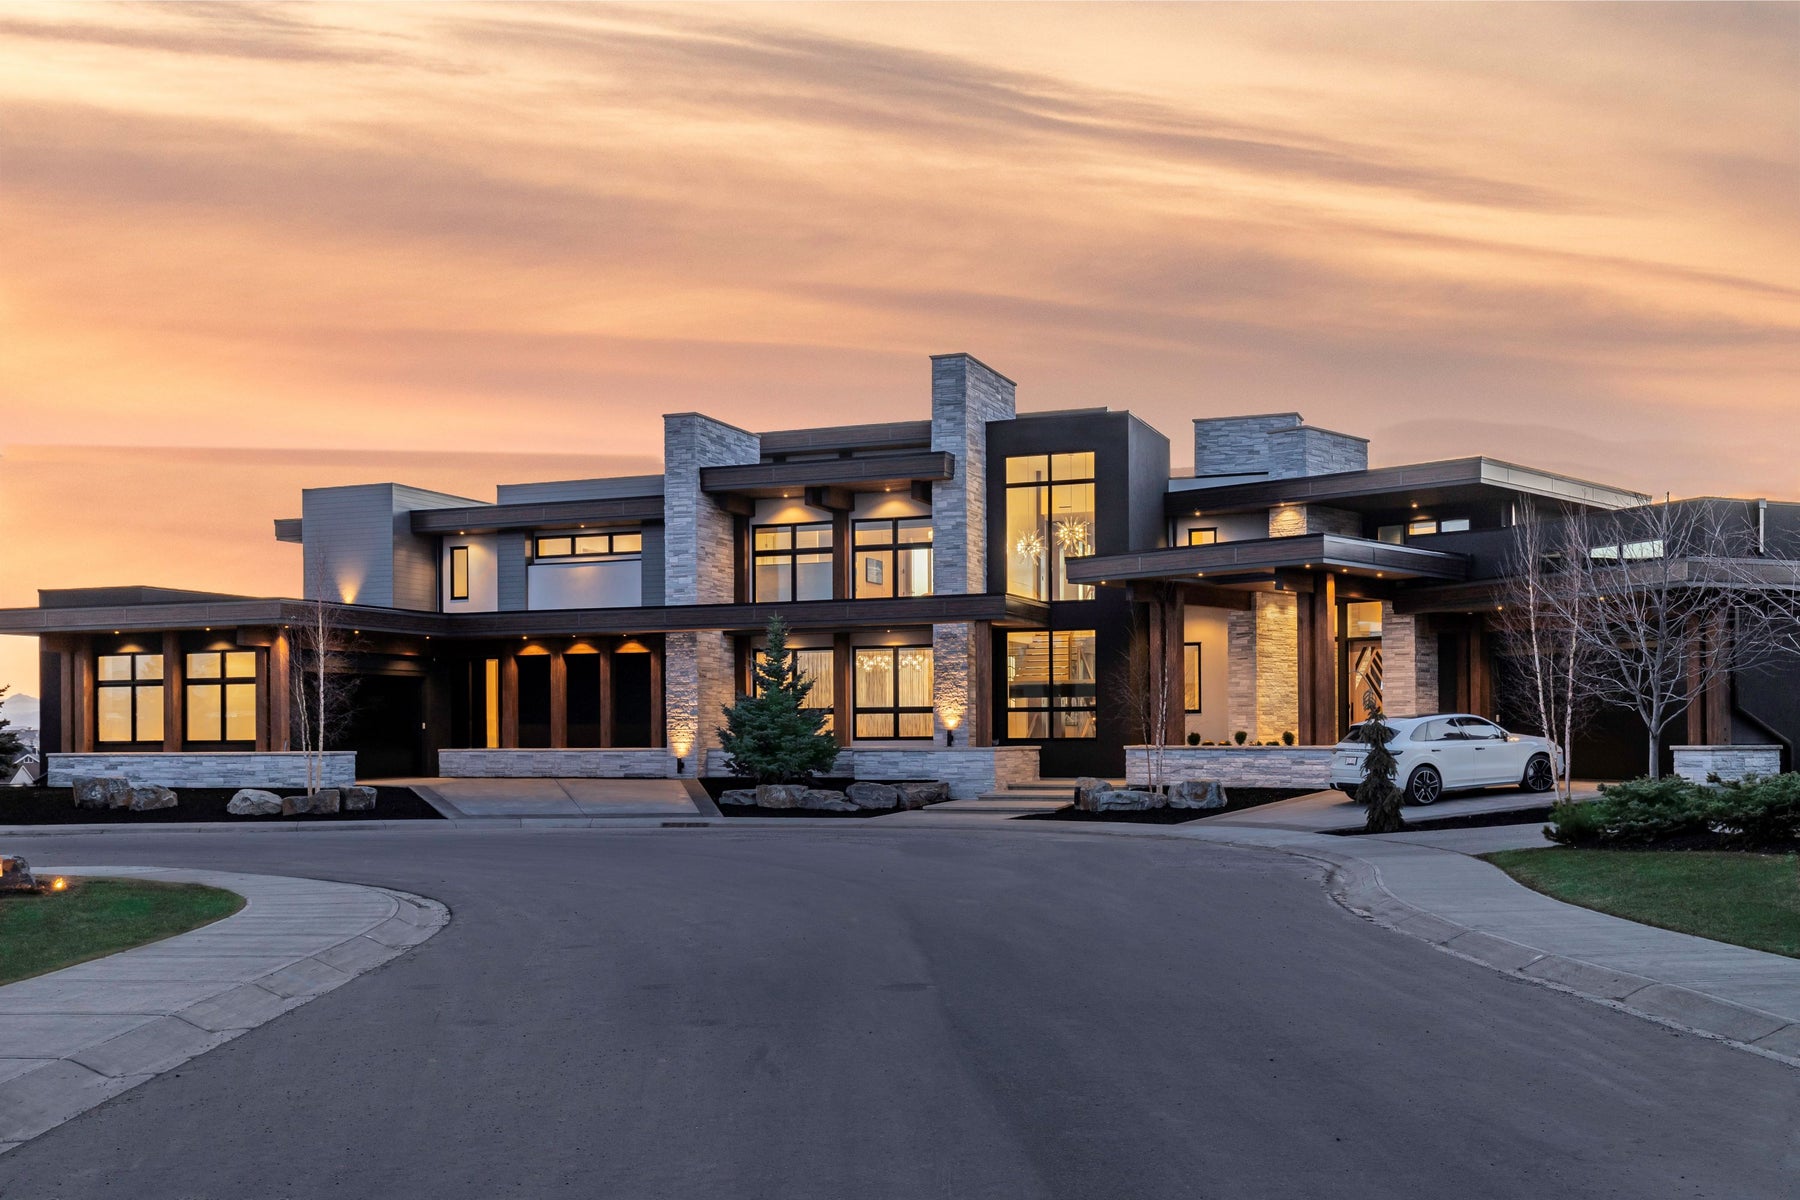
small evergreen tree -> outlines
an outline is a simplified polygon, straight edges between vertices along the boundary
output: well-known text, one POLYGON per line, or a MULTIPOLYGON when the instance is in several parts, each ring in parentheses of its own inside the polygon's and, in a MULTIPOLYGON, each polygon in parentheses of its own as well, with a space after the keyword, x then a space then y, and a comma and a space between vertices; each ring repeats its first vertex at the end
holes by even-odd
POLYGON ((6 695, 10 689, 10 685, 0 685, 0 768, 9 767, 17 761, 27 748, 18 734, 10 729, 10 721, 3 715, 3 708, 6 695))
POLYGON ((733 706, 724 710, 727 726, 717 731, 732 772, 760 784, 791 782, 829 769, 840 751, 834 737, 821 731, 828 711, 802 707, 813 685, 799 673, 797 655, 787 647, 787 627, 777 616, 767 626, 767 647, 754 672, 753 694, 740 696, 733 706))
POLYGON ((1356 790, 1355 799, 1366 807, 1365 831, 1371 833, 1393 833, 1406 829, 1401 809, 1405 795, 1396 784, 1397 762, 1389 746, 1396 731, 1386 721, 1379 704, 1371 694, 1364 699, 1369 716, 1360 729, 1362 739, 1367 748, 1364 761, 1365 778, 1356 790))

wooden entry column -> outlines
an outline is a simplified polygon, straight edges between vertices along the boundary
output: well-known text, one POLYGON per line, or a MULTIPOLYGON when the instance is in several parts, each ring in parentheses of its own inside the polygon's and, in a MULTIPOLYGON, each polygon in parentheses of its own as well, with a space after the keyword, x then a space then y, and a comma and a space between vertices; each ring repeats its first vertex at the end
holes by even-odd
POLYGON ((549 746, 554 749, 566 748, 568 744, 567 699, 567 665, 564 652, 561 648, 554 648, 549 653, 549 746))
POLYGON ((1298 739, 1304 745, 1333 745, 1338 741, 1337 628, 1336 580, 1328 571, 1312 575, 1312 589, 1297 596, 1298 739))

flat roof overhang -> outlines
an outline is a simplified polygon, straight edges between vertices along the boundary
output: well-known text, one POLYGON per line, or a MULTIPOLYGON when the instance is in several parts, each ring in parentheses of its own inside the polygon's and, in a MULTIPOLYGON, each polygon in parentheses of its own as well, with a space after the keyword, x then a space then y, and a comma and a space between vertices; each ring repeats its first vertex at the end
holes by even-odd
POLYGON ((1266 509, 1282 505, 1318 504, 1359 512, 1386 512, 1409 502, 1432 506, 1477 501, 1496 491, 1524 494, 1589 507, 1616 509, 1648 503, 1648 495, 1483 457, 1475 457, 1323 475, 1293 477, 1213 487, 1184 488, 1165 492, 1165 515, 1177 517, 1266 509))
MULTIPOLYGON (((1048 606, 1011 595, 974 594, 867 600, 550 610, 449 614, 352 605, 334 605, 337 625, 372 633, 454 639, 624 633, 633 634, 703 630, 758 632, 776 615, 796 629, 844 629, 981 621, 1007 626, 1041 626, 1048 623, 1048 606)), ((306 600, 245 598, 213 602, 0 609, 0 633, 32 636, 197 629, 208 627, 268 627, 304 624, 313 610, 306 600)))
POLYGON ((523 529, 556 529, 662 521, 664 514, 663 496, 651 496, 530 503, 517 503, 414 510, 408 514, 412 533, 436 535, 523 529))
POLYGON ((954 457, 946 452, 926 452, 701 468, 702 491, 717 496, 733 496, 749 499, 799 498, 808 492, 840 492, 846 494, 906 490, 917 484, 955 479, 954 457))
MULTIPOLYGON (((1595 576, 1609 592, 1648 587, 1692 588, 1800 594, 1800 562, 1782 559, 1735 559, 1726 564, 1708 560, 1677 559, 1667 562, 1652 560, 1598 569, 1595 576)), ((1442 585, 1413 587, 1394 593, 1395 611, 1404 614, 1471 612, 1497 609, 1521 583, 1516 577, 1501 577, 1442 585)))
POLYGON ((1191 581, 1198 578, 1220 586, 1267 584, 1281 572, 1300 570, 1331 570, 1396 580, 1463 580, 1468 572, 1468 560, 1462 555, 1333 534, 1317 534, 1292 537, 1238 541, 1069 560, 1065 568, 1069 581, 1100 585, 1145 580, 1191 581))

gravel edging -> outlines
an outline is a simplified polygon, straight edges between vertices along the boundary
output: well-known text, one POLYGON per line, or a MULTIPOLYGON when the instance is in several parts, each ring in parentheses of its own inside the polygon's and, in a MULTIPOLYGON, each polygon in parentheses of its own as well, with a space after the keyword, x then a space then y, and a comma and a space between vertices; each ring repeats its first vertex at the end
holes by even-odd
POLYGON ((449 909, 434 900, 391 889, 291 877, 180 869, 84 866, 43 872, 205 884, 237 893, 247 901, 239 913, 180 935, 0 987, 0 1154, 136 1086, 324 994, 405 953, 449 923, 449 909))

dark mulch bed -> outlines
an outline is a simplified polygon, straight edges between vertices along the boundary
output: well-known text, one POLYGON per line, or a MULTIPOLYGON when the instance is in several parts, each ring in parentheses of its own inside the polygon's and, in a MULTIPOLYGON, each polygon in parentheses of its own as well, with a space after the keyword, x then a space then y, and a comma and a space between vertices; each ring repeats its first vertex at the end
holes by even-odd
POLYGON ((1050 812, 1024 814, 1015 819, 1162 825, 1179 824, 1311 794, 1317 789, 1239 788, 1225 788, 1226 806, 1221 809, 1157 809, 1098 813, 1079 810, 1071 806, 1050 812))
MULTIPOLYGON (((144 824, 210 822, 252 824, 279 821, 322 822, 347 822, 373 820, 442 819, 441 815, 410 788, 399 786, 378 786, 375 810, 325 815, 250 817, 227 814, 226 806, 237 789, 178 788, 179 805, 175 808, 146 811, 75 809, 70 788, 24 788, 0 790, 0 825, 144 824)), ((279 788, 267 789, 283 796, 301 794, 305 789, 279 788)))
MULTIPOLYGON (((1552 810, 1548 805, 1536 808, 1467 814, 1457 816, 1425 819, 1406 818, 1406 831, 1425 831, 1481 828, 1541 824, 1547 823, 1552 810)), ((1368 832, 1363 828, 1352 827, 1321 831, 1336 836, 1362 836, 1368 832)))

